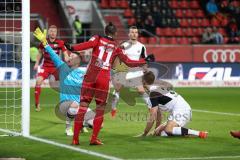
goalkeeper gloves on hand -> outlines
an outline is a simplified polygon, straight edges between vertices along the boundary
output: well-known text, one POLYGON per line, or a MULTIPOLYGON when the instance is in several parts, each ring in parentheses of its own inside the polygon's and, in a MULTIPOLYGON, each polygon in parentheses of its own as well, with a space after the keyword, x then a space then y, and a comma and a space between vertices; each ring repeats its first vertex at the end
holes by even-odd
POLYGON ((43 46, 45 47, 48 43, 46 37, 47 31, 45 30, 43 30, 43 33, 39 27, 37 28, 36 29, 33 33, 34 36, 41 42, 42 42, 43 46))
POLYGON ((145 58, 146 63, 147 62, 154 62, 155 60, 155 56, 153 54, 151 54, 149 55, 145 58))

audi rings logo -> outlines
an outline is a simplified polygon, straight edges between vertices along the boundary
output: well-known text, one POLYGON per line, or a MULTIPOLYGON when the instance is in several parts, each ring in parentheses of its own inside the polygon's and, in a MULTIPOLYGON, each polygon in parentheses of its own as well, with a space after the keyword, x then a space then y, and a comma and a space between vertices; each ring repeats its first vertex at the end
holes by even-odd
POLYGON ((204 62, 215 62, 213 63, 219 62, 226 63, 224 62, 229 62, 233 63, 237 61, 237 54, 239 54, 240 56, 240 50, 238 49, 215 49, 217 50, 213 49, 209 49, 204 52, 203 57, 204 62))

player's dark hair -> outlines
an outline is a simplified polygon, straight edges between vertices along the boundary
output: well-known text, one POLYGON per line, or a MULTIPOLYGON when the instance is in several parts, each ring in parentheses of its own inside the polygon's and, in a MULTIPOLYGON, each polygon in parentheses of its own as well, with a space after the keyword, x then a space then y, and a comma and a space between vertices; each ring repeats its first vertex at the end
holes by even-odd
POLYGON ((153 84, 155 80, 155 76, 153 72, 151 71, 147 71, 149 72, 145 72, 142 78, 143 79, 143 83, 144 82, 148 85, 152 85, 153 84))
POLYGON ((116 34, 117 30, 116 26, 111 22, 109 22, 109 23, 105 28, 105 34, 108 36, 114 36, 116 34))

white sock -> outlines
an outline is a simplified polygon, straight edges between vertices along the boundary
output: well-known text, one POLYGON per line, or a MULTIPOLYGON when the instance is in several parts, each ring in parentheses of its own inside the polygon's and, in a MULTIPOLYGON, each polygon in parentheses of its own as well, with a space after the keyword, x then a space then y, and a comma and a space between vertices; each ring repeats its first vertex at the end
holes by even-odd
POLYGON ((72 119, 68 117, 66 117, 66 129, 68 129, 72 127, 71 123, 72 121, 72 119))
POLYGON ((162 131, 161 134, 162 137, 167 137, 169 135, 164 131, 162 131))
POLYGON ((152 107, 152 106, 149 95, 148 94, 144 92, 142 95, 142 97, 144 101, 147 105, 148 107, 152 107))
POLYGON ((188 129, 188 134, 191 135, 199 136, 199 131, 194 130, 190 129, 188 129))
POLYGON ((177 136, 182 135, 182 131, 181 127, 173 127, 172 131, 172 135, 179 135, 177 136))
POLYGON ((115 91, 113 93, 114 97, 112 101, 112 109, 114 109, 115 110, 118 104, 120 97, 120 93, 115 91))

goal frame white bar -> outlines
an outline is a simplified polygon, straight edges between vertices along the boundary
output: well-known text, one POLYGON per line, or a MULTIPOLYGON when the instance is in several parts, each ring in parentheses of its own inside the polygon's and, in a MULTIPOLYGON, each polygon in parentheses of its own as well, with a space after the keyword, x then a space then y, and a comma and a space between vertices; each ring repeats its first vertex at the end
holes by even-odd
POLYGON ((30 0, 22 0, 22 111, 21 116, 22 124, 22 134, 24 137, 28 137, 30 134, 30 0))

